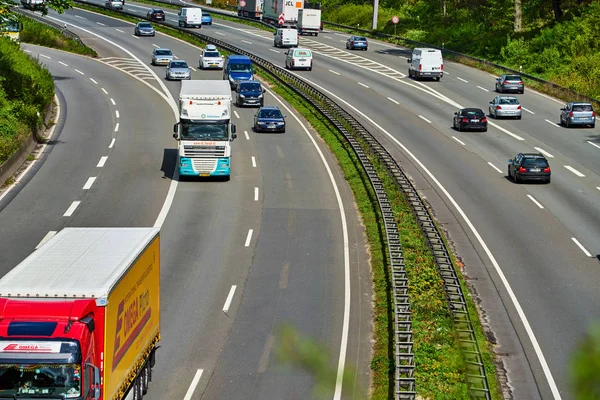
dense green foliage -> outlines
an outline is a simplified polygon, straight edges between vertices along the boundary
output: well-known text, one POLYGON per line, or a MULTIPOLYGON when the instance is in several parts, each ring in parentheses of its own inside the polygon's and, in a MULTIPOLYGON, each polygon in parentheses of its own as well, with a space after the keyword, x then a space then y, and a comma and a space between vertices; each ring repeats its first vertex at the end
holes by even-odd
POLYGON ((0 41, 0 163, 4 162, 20 145, 22 139, 27 136, 33 127, 40 123, 45 110, 52 100, 54 95, 54 85, 51 74, 39 61, 32 58, 20 50, 20 45, 3 36, 0 41))
POLYGON ((21 33, 21 42, 34 44, 52 48, 60 49, 78 54, 86 55, 96 57, 97 53, 92 49, 83 44, 65 36, 58 30, 33 20, 26 18, 22 18, 23 25, 23 29, 21 33))
MULTIPOLYGON (((600 98, 600 2, 588 0, 563 0, 556 2, 561 5, 560 12, 553 9, 553 2, 546 0, 522 0, 522 31, 515 32, 515 0, 469 0, 465 1, 433 0, 380 0, 378 28, 386 33, 394 33, 391 17, 397 15, 400 21, 397 27, 397 35, 409 39, 432 44, 486 59, 517 69, 522 66, 523 72, 538 76, 592 97, 600 98)), ((372 0, 323 0, 324 20, 370 29, 373 9, 372 0)))

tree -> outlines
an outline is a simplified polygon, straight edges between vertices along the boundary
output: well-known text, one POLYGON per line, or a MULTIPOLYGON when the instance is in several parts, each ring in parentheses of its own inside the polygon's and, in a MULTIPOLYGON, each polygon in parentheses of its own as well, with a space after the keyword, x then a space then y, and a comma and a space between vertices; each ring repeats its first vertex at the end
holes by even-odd
POLYGON ((514 6, 515 10, 514 19, 514 32, 520 32, 522 29, 522 0, 514 0, 514 6))
POLYGON ((561 20, 563 16, 563 12, 561 8, 561 1, 559 0, 552 0, 552 4, 556 21, 560 21, 561 20))
MULTIPOLYGON (((47 15, 49 9, 53 9, 59 13, 63 13, 67 10, 72 7, 73 3, 72 0, 46 0, 35 10, 41 11, 43 15, 47 15)), ((0 10, 7 10, 15 4, 9 0, 0 0, 0 10)))

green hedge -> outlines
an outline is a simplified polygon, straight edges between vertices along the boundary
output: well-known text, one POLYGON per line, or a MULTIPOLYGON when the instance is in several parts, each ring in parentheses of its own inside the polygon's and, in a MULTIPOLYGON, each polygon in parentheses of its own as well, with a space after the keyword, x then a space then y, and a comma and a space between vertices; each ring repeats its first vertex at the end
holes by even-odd
POLYGON ((43 113, 54 97, 54 83, 50 72, 37 60, 30 57, 20 49, 20 45, 3 36, 0 40, 0 164, 7 160, 21 144, 35 126, 42 122, 43 113))
POLYGON ((21 33, 21 42, 25 43, 29 43, 42 46, 59 49, 87 56, 97 57, 97 52, 84 44, 78 42, 73 39, 64 36, 59 30, 28 18, 23 17, 21 20, 23 24, 23 29, 21 33))

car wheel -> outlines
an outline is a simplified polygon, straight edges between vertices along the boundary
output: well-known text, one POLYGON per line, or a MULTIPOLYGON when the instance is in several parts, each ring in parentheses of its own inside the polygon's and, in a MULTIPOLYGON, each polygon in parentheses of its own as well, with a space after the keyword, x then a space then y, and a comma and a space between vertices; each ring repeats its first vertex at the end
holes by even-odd
MULTIPOLYGON (((312 67, 310 67, 309 66, 308 71, 312 71, 312 67)), ((592 127, 593 127, 593 126, 592 125, 592 127)))
POLYGON ((483 128, 482 132, 487 132, 487 127, 485 128, 483 128))
POLYGON ((524 94, 524 90, 523 90, 518 93, 523 94, 524 94))
POLYGON ((155 37, 155 33, 154 34, 153 32, 152 37, 155 37))
POLYGON ((516 119, 521 120, 522 119, 522 115, 516 117, 518 118, 516 119))
POLYGON ((509 179, 512 179, 511 169, 510 168, 510 164, 507 168, 507 175, 509 179))
POLYGON ((593 123, 592 125, 591 123, 591 128, 594 129, 595 127, 595 123, 593 123))
POLYGON ((550 184, 551 182, 551 177, 547 177, 549 178, 545 181, 546 184, 550 184))
POLYGON ((568 118, 565 119, 565 124, 566 128, 570 128, 570 123, 568 118))
POLYGON ((458 131, 463 131, 463 128, 462 123, 458 123, 458 131))
POLYGON ((286 131, 285 126, 281 131, 281 133, 285 133, 286 131))
POLYGON ((521 182, 521 180, 516 172, 515 172, 513 177, 514 183, 518 183, 517 184, 521 182))

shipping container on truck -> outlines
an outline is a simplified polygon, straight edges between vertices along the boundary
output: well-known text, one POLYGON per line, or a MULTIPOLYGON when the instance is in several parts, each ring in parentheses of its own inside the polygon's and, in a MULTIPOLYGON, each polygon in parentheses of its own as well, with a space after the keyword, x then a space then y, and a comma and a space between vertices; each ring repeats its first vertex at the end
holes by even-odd
POLYGON ((261 19, 263 14, 263 10, 264 0, 238 0, 238 16, 257 19, 261 19))
POLYGON ((318 36, 321 26, 321 10, 317 9, 305 9, 307 8, 298 10, 298 16, 297 29, 299 35, 311 35, 318 36))
POLYGON ((295 26, 298 19, 298 10, 303 8, 304 4, 304 0, 265 0, 263 11, 263 21, 276 26, 279 26, 279 17, 282 13, 284 16, 284 25, 291 25, 295 26))
POLYGON ((154 228, 65 228, 36 250, 0 280, 0 398, 57 398, 83 400, 102 400, 141 399, 148 389, 158 341, 160 340, 160 243, 159 230, 154 228))

